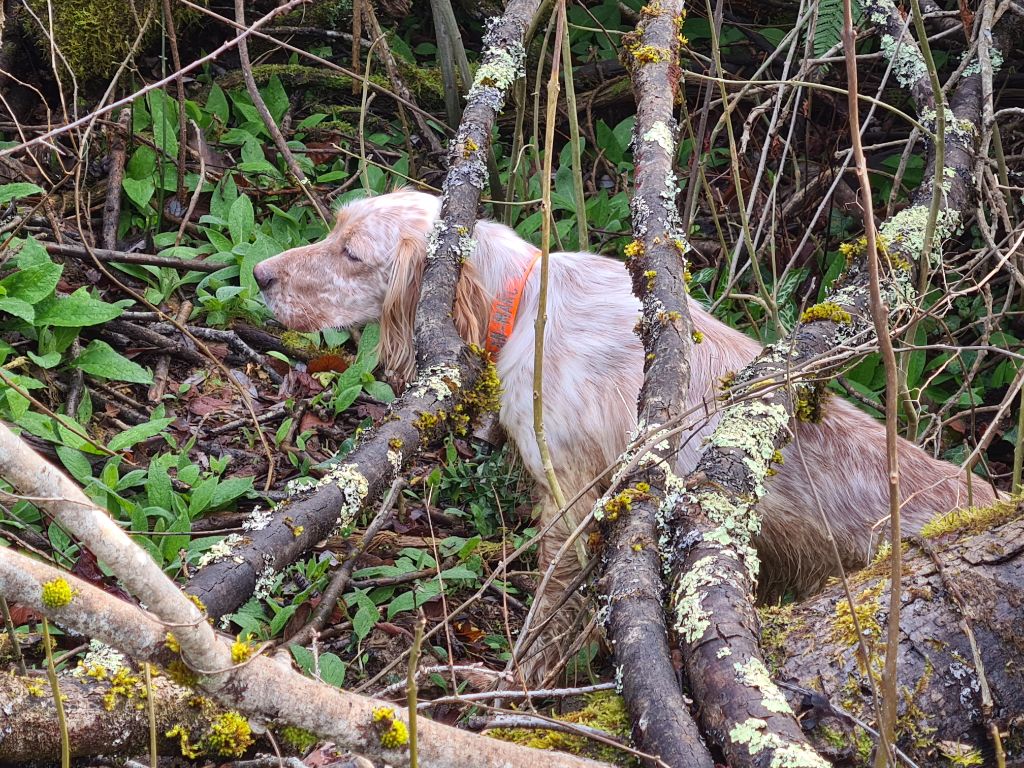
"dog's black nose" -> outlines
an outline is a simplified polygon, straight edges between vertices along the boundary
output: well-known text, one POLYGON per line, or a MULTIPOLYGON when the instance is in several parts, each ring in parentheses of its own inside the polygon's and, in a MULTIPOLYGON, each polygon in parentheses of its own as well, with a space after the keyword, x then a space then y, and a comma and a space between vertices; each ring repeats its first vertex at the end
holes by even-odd
POLYGON ((270 270, 265 268, 263 264, 257 264, 254 268, 253 273, 254 279, 261 290, 266 290, 275 282, 275 278, 270 270))

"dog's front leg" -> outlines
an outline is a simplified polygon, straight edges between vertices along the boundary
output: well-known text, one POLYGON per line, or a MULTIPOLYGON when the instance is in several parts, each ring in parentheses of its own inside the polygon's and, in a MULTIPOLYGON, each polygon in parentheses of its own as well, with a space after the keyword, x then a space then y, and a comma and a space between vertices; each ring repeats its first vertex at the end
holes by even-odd
MULTIPOLYGON (((580 576, 583 569, 575 545, 563 546, 599 498, 598 490, 589 491, 564 515, 546 488, 541 490, 541 512, 540 523, 543 527, 554 520, 552 527, 541 539, 538 555, 539 585, 542 589, 535 597, 534 617, 528 630, 531 636, 521 650, 522 657, 517 659, 517 669, 526 685, 539 686, 563 659, 566 653, 580 637, 584 620, 584 600, 581 590, 580 576)), ((566 493, 575 495, 576 489, 566 488, 566 493)))

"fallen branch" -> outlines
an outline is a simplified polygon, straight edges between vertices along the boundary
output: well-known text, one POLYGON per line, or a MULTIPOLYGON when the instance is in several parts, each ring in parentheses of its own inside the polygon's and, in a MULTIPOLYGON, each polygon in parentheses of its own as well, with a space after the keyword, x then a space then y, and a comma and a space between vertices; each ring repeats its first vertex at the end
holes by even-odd
MULTIPOLYGON (((644 10, 635 41, 625 41, 626 47, 647 52, 646 57, 633 56, 632 75, 638 105, 634 132, 635 188, 631 201, 634 240, 627 251, 634 292, 644 305, 641 331, 646 357, 644 382, 640 395, 638 424, 647 426, 670 423, 683 414, 690 377, 689 352, 693 327, 687 302, 683 253, 686 247, 676 204, 677 183, 674 171, 676 123, 673 113, 679 86, 678 67, 683 1, 659 3, 657 11, 644 10)), ((676 454, 681 436, 676 434, 649 454, 649 459, 616 481, 596 513, 605 518, 610 529, 599 590, 607 606, 605 626, 621 676, 623 693, 640 749, 657 755, 669 765, 712 766, 712 758, 704 745, 676 679, 665 624, 658 525, 659 507, 667 492, 663 460, 676 454)))
MULTIPOLYGON (((147 605, 147 613, 81 580, 5 548, 0 548, 0 594, 66 627, 120 649, 134 659, 167 667, 177 660, 186 666, 178 671, 194 679, 194 685, 224 705, 271 723, 296 725, 348 749, 400 767, 410 765, 405 711, 313 681, 258 653, 258 649, 218 637, 198 609, 110 517, 92 503, 74 483, 32 451, 5 426, 0 423, 0 476, 41 508, 104 563, 134 597, 147 605)), ((419 718, 418 763, 425 767, 445 768, 465 765, 465 755, 473 754, 475 765, 500 767, 533 764, 538 759, 534 750, 488 739, 419 718)), ((546 765, 585 768, 599 763, 566 755, 545 754, 546 765)))
POLYGON ((393 405, 380 425, 362 439, 353 452, 321 481, 315 493, 281 506, 259 531, 251 528, 247 537, 229 555, 199 571, 186 588, 203 601, 210 616, 219 617, 237 608, 252 595, 261 576, 269 576, 290 564, 338 527, 347 525, 364 506, 380 496, 423 442, 437 435, 437 426, 449 427, 468 422, 476 405, 494 405, 493 377, 486 376, 483 356, 465 346, 450 317, 464 254, 470 246, 486 175, 485 159, 492 129, 509 87, 520 75, 525 52, 522 41, 541 0, 513 0, 488 33, 483 60, 469 95, 458 134, 452 146, 449 171, 444 182, 441 213, 430 237, 422 290, 416 316, 417 357, 419 376, 393 405))
MULTIPOLYGON (((868 273, 861 258, 850 269, 842 285, 826 302, 808 311, 791 333, 767 349, 738 375, 730 391, 734 398, 725 411, 696 470, 680 488, 666 527, 673 559, 670 608, 695 700, 700 703, 703 733, 721 747, 732 766, 750 766, 791 757, 817 766, 825 763, 812 752, 801 727, 779 690, 770 680, 758 646, 758 620, 752 604, 753 582, 758 566, 751 538, 761 527, 756 505, 766 492, 764 482, 778 450, 791 441, 790 420, 797 399, 813 396, 814 383, 790 382, 793 370, 822 374, 820 362, 854 340, 870 339, 868 273), (737 402, 736 396, 752 382, 757 396, 737 402), (790 381, 789 385, 764 389, 764 382, 790 381)), ((960 129, 946 133, 944 174, 948 183, 937 214, 936 243, 957 232, 972 196, 975 130, 980 118, 980 76, 974 75, 960 82, 950 99, 953 121, 960 129)), ((894 312, 914 309, 916 265, 924 246, 935 171, 935 145, 930 146, 924 183, 910 207, 883 224, 881 231, 888 249, 890 268, 882 280, 881 291, 894 312)))

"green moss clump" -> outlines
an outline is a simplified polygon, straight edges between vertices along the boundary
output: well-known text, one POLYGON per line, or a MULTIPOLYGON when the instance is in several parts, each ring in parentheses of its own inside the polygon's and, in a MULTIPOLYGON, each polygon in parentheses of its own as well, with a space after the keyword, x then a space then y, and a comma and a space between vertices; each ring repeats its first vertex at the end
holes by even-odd
MULTIPOLYGON (((921 536, 930 539, 951 535, 972 535, 984 532, 1013 520, 1024 514, 1018 500, 999 500, 986 507, 976 507, 954 510, 946 514, 937 516, 924 525, 921 530, 921 536)), ((978 477, 975 482, 985 482, 978 477)))
MULTIPOLYGON (((60 51, 66 64, 79 80, 108 79, 129 55, 133 44, 140 34, 140 26, 151 14, 151 20, 143 35, 143 46, 160 36, 160 3, 156 0, 33 0, 27 0, 28 8, 48 27, 49 12, 52 7, 54 43, 60 51)), ((23 14, 24 26, 49 60, 50 41, 31 14, 23 14)), ((179 31, 184 23, 195 16, 195 12, 175 3, 175 21, 179 31)))
MULTIPOLYGON (((628 754, 609 746, 597 743, 585 737, 551 730, 511 729, 494 729, 489 734, 496 738, 534 748, 563 751, 619 765, 638 766, 639 762, 628 754)), ((631 726, 624 702, 619 695, 611 691, 602 691, 586 696, 587 705, 580 710, 562 715, 555 715, 555 719, 596 728, 628 743, 630 738, 631 726)))
POLYGON ((304 729, 294 726, 289 725, 283 727, 278 730, 278 734, 282 740, 299 754, 304 754, 310 750, 318 741, 316 735, 304 729))

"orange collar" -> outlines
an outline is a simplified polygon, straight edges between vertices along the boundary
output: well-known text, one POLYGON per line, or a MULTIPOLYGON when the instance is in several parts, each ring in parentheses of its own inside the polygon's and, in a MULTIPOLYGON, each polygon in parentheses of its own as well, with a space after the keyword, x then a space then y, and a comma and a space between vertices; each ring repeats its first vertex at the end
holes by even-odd
POLYGON ((533 268, 542 255, 540 250, 535 249, 534 257, 527 268, 520 274, 509 279, 501 291, 495 298, 492 303, 485 341, 485 348, 495 360, 512 332, 515 323, 520 302, 525 287, 533 268))

